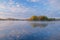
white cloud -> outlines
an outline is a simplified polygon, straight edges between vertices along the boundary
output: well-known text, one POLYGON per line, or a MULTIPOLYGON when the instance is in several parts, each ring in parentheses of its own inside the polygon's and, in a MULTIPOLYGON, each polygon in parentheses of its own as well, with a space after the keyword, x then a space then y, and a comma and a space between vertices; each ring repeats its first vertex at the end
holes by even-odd
MULTIPOLYGON (((6 3, 6 2, 0 3, 0 17, 4 17, 5 18, 5 17, 17 17, 17 18, 20 17, 20 18, 23 18, 24 16, 38 15, 38 14, 40 15, 41 14, 43 15, 45 14, 45 15, 49 15, 50 14, 50 16, 52 15, 52 16, 56 14, 54 14, 57 11, 59 12, 60 9, 60 1, 59 0, 49 0, 47 2, 44 2, 44 0, 42 1, 42 0, 26 0, 30 2, 38 2, 40 4, 42 3, 42 5, 46 5, 47 7, 46 9, 45 6, 44 6, 44 8, 41 9, 39 9, 40 6, 42 6, 41 5, 34 8, 31 7, 26 7, 26 6, 24 6, 23 4, 15 3, 13 0, 10 0, 9 2, 6 3), (38 8, 37 7, 38 7, 38 8), (45 9, 44 9, 45 8, 45 9), (52 14, 53 14, 53 15, 52 14), (7 16, 6 15, 7 15, 7 16)), ((42 7, 43 7, 43 6, 42 7)))
POLYGON ((27 7, 26 7, 21 4, 15 3, 14 4, 13 0, 11 0, 7 3, 4 3, 4 2, 0 4, 0 10, 1 8, 0 15, 1 13, 0 17, 5 17, 3 18, 8 17, 15 17, 15 16, 19 17, 18 14, 19 15, 24 15, 22 16, 20 16, 20 18, 22 17, 23 19, 25 13, 30 12, 32 12, 30 11, 34 9, 27 7))
POLYGON ((60 9, 60 0, 49 0, 49 3, 51 7, 58 9, 60 9))

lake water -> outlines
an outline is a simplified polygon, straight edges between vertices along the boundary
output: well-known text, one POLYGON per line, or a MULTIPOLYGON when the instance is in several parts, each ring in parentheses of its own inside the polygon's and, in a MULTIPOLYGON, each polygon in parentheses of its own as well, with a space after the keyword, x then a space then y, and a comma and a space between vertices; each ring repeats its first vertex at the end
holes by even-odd
POLYGON ((60 21, 52 21, 48 22, 42 21, 43 22, 39 21, 35 21, 37 22, 31 21, 0 21, 0 40, 60 40, 60 21))

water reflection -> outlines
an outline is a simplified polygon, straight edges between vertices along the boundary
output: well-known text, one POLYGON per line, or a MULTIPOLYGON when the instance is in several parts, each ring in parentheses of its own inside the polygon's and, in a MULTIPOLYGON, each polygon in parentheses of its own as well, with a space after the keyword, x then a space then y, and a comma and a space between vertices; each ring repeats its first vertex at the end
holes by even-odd
POLYGON ((32 22, 24 21, 26 22, 20 21, 3 21, 5 22, 1 21, 0 22, 0 40, 56 40, 54 39, 59 40, 60 40, 60 22, 32 22), (36 28, 31 28, 34 27, 36 28))
POLYGON ((32 27, 38 27, 42 28, 48 26, 48 23, 39 23, 33 22, 35 23, 32 22, 30 23, 32 27))

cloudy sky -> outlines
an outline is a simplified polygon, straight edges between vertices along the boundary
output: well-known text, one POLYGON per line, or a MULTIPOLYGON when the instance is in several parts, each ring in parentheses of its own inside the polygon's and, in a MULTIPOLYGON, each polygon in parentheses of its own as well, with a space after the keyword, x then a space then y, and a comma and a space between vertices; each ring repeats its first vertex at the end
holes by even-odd
POLYGON ((0 0, 0 18, 6 18, 10 17, 13 18, 11 17, 16 18, 27 18, 33 15, 37 15, 37 16, 41 15, 45 15, 49 17, 60 17, 60 0, 0 0))

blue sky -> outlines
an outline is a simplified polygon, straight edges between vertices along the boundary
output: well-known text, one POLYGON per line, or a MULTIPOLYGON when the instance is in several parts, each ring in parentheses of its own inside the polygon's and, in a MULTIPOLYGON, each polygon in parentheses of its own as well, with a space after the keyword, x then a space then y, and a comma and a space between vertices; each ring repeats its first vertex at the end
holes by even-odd
POLYGON ((38 15, 36 16, 44 15, 50 17, 60 17, 60 0, 0 0, 0 18, 9 18, 9 17, 13 18, 11 17, 16 18, 28 18, 32 16, 33 15, 38 15))

